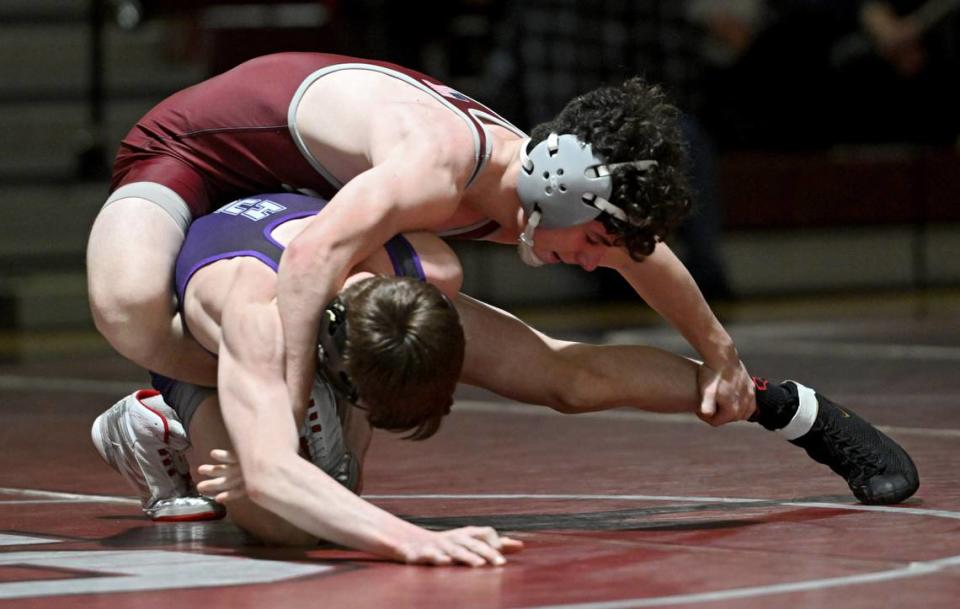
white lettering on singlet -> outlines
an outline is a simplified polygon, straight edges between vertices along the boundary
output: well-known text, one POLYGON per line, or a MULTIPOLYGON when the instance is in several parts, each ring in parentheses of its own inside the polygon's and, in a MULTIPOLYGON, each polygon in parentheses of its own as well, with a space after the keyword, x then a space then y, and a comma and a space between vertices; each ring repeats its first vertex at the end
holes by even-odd
POLYGON ((268 199, 247 198, 235 201, 217 210, 215 213, 221 213, 236 216, 241 216, 254 221, 258 221, 280 212, 286 209, 286 207, 268 199))

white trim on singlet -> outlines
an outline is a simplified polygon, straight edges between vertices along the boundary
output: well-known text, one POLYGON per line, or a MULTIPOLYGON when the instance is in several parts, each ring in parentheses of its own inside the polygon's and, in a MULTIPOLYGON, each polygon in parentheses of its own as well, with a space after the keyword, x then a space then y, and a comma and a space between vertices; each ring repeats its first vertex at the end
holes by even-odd
POLYGON ((527 137, 527 134, 511 123, 504 118, 495 113, 488 112, 473 108, 467 110, 480 124, 489 123, 495 124, 504 128, 523 138, 527 137))
MULTIPOLYGON (((492 143, 493 139, 485 128, 485 124, 494 124, 504 128, 522 138, 527 137, 525 133, 507 120, 497 114, 470 107, 467 111, 485 131, 485 149, 484 154, 476 169, 471 181, 480 173, 492 154, 492 143)), ((468 233, 488 225, 492 220, 484 219, 473 224, 436 233, 441 237, 451 237, 468 233)))
POLYGON ((485 149, 482 157, 468 183, 472 182, 482 171, 492 154, 492 145, 493 139, 486 128, 486 124, 495 124, 508 130, 522 138, 528 137, 525 133, 505 119, 494 113, 468 107, 467 111, 485 132, 485 149))
POLYGON ((290 103, 288 111, 288 128, 294 141, 301 153, 316 171, 338 190, 344 185, 336 178, 313 156, 296 127, 296 113, 300 103, 308 88, 322 77, 337 71, 349 69, 369 70, 399 79, 429 94, 461 118, 469 127, 473 136, 475 155, 477 160, 475 169, 467 185, 475 179, 488 158, 490 145, 489 140, 483 155, 480 154, 480 135, 476 125, 463 112, 426 84, 404 73, 381 66, 362 63, 344 63, 324 67, 310 74, 299 86, 290 103))

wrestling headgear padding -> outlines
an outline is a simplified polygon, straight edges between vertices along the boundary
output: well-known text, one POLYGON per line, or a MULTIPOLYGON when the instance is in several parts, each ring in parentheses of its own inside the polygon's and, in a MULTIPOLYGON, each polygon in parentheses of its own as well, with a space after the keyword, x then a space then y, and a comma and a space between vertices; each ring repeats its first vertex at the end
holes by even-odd
POLYGON ((604 161, 593 153, 590 144, 583 143, 575 135, 551 133, 545 140, 539 143, 528 154, 527 149, 528 143, 523 144, 520 151, 522 168, 518 177, 517 189, 520 200, 528 217, 536 209, 540 209, 542 214, 540 226, 544 228, 562 228, 588 223, 603 211, 593 204, 597 197, 608 200, 612 189, 611 179, 604 165, 604 161))

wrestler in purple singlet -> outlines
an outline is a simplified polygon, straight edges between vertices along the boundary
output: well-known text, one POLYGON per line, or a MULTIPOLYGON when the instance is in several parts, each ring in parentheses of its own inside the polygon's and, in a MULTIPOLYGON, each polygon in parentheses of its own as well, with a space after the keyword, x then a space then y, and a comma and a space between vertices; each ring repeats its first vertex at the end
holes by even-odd
MULTIPOLYGON (((237 200, 193 222, 190 227, 176 263, 175 286, 181 309, 187 286, 192 276, 200 269, 219 260, 244 256, 258 259, 277 272, 284 246, 271 237, 272 232, 280 225, 288 221, 315 215, 327 204, 327 200, 291 193, 276 193, 237 200)), ((403 236, 398 235, 384 244, 396 275, 426 280, 418 254, 403 236)))

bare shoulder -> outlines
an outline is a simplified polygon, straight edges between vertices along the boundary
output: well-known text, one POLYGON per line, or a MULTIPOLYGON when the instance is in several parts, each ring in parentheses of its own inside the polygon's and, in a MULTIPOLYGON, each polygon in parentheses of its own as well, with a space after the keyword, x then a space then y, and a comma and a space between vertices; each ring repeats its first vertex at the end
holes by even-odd
POLYGON ((380 126, 374 130, 371 142, 372 163, 389 161, 406 165, 415 170, 418 166, 433 172, 439 170, 446 171, 459 185, 465 185, 474 170, 476 162, 476 143, 474 134, 463 118, 429 98, 425 103, 391 105, 376 121, 380 126))
POLYGON ((405 81, 374 70, 343 70, 325 76, 310 86, 302 98, 297 113, 297 129, 322 160, 336 167, 338 161, 343 161, 345 174, 356 173, 360 166, 347 163, 342 158, 352 158, 354 164, 364 157, 368 167, 388 162, 399 163, 414 168, 418 166, 443 167, 469 175, 475 161, 475 145, 472 131, 464 119, 426 91, 405 81))

